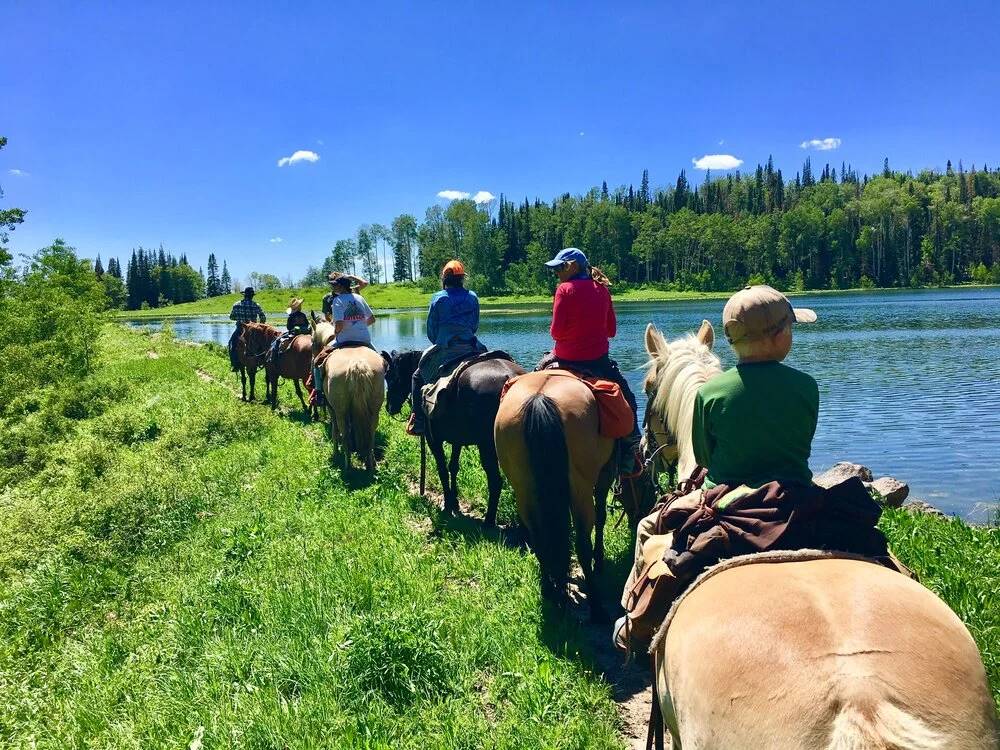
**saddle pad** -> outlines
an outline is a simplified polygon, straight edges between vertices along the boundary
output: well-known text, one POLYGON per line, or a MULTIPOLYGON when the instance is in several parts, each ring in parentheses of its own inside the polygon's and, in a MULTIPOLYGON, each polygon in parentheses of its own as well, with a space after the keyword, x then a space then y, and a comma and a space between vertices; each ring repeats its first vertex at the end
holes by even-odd
MULTIPOLYGON (((568 370, 552 370, 549 374, 575 378, 588 386, 593 394, 598 408, 599 416, 599 435, 611 439, 618 439, 631 434, 635 417, 618 384, 611 381, 597 378, 583 378, 568 370)), ((501 402, 512 385, 522 376, 517 376, 507 381, 501 393, 501 402)))

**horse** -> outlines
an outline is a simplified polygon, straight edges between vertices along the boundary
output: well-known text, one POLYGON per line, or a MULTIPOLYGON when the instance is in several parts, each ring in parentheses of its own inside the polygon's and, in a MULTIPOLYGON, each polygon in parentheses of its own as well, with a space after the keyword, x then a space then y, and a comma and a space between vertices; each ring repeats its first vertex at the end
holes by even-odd
POLYGON ((288 378, 293 381, 296 393, 308 418, 313 419, 312 409, 306 403, 300 385, 304 386, 310 372, 312 357, 312 344, 310 335, 301 334, 293 337, 281 354, 276 366, 272 358, 267 358, 265 365, 265 371, 267 387, 267 400, 273 409, 277 409, 278 401, 278 385, 280 377, 288 378))
MULTIPOLYGON (((455 513, 459 512, 457 480, 461 450, 465 446, 477 445, 481 465, 487 477, 489 497, 484 523, 488 527, 495 526, 502 481, 494 440, 493 428, 500 403, 500 393, 509 378, 525 373, 524 369, 512 361, 498 358, 475 363, 464 370, 453 385, 454 397, 448 407, 426 419, 426 439, 434 458, 444 495, 444 512, 455 513), (446 459, 444 443, 452 445, 450 462, 446 459)), ((387 389, 386 410, 391 415, 397 415, 411 395, 411 380, 419 362, 421 351, 383 352, 387 389)))
MULTIPOLYGON (((351 468, 351 454, 357 454, 369 472, 375 469, 374 445, 380 410, 384 399, 384 367, 381 355, 366 346, 339 348, 330 353, 323 364, 321 383, 329 415, 329 432, 335 455, 339 449, 342 453, 344 469, 351 468)), ((313 320, 312 348, 316 354, 335 337, 334 325, 325 321, 317 321, 314 315, 313 320)))
POLYGON ((271 343, 280 333, 273 327, 267 324, 252 322, 247 322, 241 324, 235 343, 236 356, 239 366, 242 388, 241 400, 251 402, 255 400, 255 381, 257 369, 265 366, 265 358, 271 343), (248 373, 250 382, 250 395, 247 399, 247 379, 248 373))
MULTIPOLYGON (((667 630, 653 643, 654 677, 662 718, 676 748, 751 748, 857 750, 981 750, 998 747, 1000 731, 983 664, 973 638, 958 617, 937 596, 908 577, 863 560, 835 556, 721 567, 716 575, 707 575, 677 603, 667 630)), ((722 371, 711 349, 715 333, 706 321, 699 332, 669 343, 651 323, 645 333, 645 346, 649 357, 646 388, 651 397, 649 407, 678 440, 679 476, 685 477, 695 465, 690 433, 697 388, 722 371)))
MULTIPOLYGON (((604 622, 607 618, 595 582, 604 565, 604 530, 607 513, 607 496, 615 475, 614 440, 600 435, 598 406, 589 385, 567 371, 549 369, 526 374, 513 383, 500 404, 495 423, 495 439, 499 462, 514 491, 519 515, 529 534, 530 543, 540 563, 542 593, 564 603, 570 557, 569 518, 572 514, 577 558, 583 571, 592 622, 604 622)), ((651 503, 651 492, 622 493, 624 509, 633 528, 651 503)), ((646 481, 637 484, 651 488, 646 481)))

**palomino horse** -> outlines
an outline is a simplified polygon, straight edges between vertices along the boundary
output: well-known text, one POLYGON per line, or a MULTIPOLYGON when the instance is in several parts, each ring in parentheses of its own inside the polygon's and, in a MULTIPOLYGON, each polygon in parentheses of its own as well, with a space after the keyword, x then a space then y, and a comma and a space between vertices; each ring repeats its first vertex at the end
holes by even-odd
POLYGON ((273 409, 277 409, 278 401, 278 390, 279 378, 283 377, 293 380, 296 393, 308 418, 312 418, 312 411, 306 403, 300 386, 304 386, 310 372, 312 357, 312 346, 311 337, 305 334, 294 336, 281 353, 276 367, 271 357, 266 360, 265 371, 267 383, 267 399, 273 409))
MULTIPOLYGON (((995 709, 976 644, 959 618, 935 595, 911 579, 880 566, 854 559, 830 558, 742 565, 707 578, 678 604, 668 630, 654 648, 655 676, 663 717, 675 748, 781 748, 785 750, 983 750, 997 747, 998 733, 995 709)), ((679 440, 680 476, 684 477, 695 466, 690 437, 694 401, 699 385, 720 372, 719 361, 709 350, 715 335, 706 321, 699 334, 668 343, 653 325, 647 327, 645 341, 650 360, 646 384, 651 408, 679 440)))
POLYGON ((265 357, 272 341, 280 334, 276 329, 269 325, 255 322, 241 323, 239 334, 235 342, 235 350, 237 359, 240 365, 239 369, 242 387, 242 401, 255 401, 255 381, 257 369, 265 367, 265 357), (247 399, 247 381, 248 373, 250 382, 250 395, 247 399))
MULTIPOLYGON (((454 399, 442 414, 427 418, 427 441, 433 455, 443 490, 445 511, 455 513, 459 511, 457 477, 462 446, 477 445, 482 467, 487 476, 489 496, 484 522, 486 526, 494 526, 502 484, 494 440, 494 424, 500 403, 500 394, 505 384, 510 378, 525 372, 518 364, 505 359, 489 359, 470 366, 459 375, 458 382, 451 385, 455 388, 454 399), (446 460, 444 442, 452 444, 451 460, 446 460)), ((421 356, 421 351, 382 353, 386 366, 387 395, 386 410, 391 415, 398 414, 406 400, 411 397, 411 380, 421 356)))
MULTIPOLYGON (((352 454, 357 454, 370 472, 375 468, 374 444, 380 409, 384 400, 383 363, 382 356, 365 345, 338 349, 329 354, 323 365, 321 386, 324 394, 330 419, 330 438, 334 445, 334 455, 338 449, 342 451, 344 468, 350 468, 352 454)), ((317 352, 334 337, 334 325, 325 321, 316 322, 314 317, 313 328, 313 350, 317 352)))
MULTIPOLYGON (((607 512, 607 495, 613 480, 613 440, 600 435, 598 406, 590 387, 564 370, 544 370, 523 375, 511 386, 500 405, 495 424, 495 441, 500 464, 515 493, 520 518, 528 530, 531 544, 540 563, 543 592, 560 600, 564 598, 570 559, 569 536, 569 515, 573 517, 577 558, 585 576, 592 621, 603 621, 606 617, 594 580, 604 563, 604 529, 607 512), (591 531, 595 531, 595 542, 591 542, 591 531)), ((625 509, 633 528, 644 509, 639 507, 642 494, 622 493, 629 500, 625 509)))

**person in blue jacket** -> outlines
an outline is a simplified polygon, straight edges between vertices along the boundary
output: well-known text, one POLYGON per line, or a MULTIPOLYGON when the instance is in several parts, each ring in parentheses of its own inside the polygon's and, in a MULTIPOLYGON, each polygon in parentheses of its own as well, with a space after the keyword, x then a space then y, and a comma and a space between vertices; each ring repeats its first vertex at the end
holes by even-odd
POLYGON ((437 379, 440 368, 447 364, 487 350, 476 337, 480 314, 478 296, 464 287, 465 271, 463 264, 457 260, 450 260, 443 268, 441 274, 442 289, 433 296, 429 306, 426 325, 427 336, 433 345, 424 351, 413 377, 411 394, 412 412, 407 428, 408 435, 420 435, 424 433, 424 414, 421 390, 424 384, 437 379))

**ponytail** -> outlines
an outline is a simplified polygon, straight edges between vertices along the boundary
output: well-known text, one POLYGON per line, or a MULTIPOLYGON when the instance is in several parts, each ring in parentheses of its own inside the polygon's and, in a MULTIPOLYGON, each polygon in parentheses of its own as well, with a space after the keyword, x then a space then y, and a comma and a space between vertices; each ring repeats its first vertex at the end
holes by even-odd
POLYGON ((610 279, 598 268, 591 266, 589 268, 590 278, 600 285, 610 289, 611 283, 610 279))

